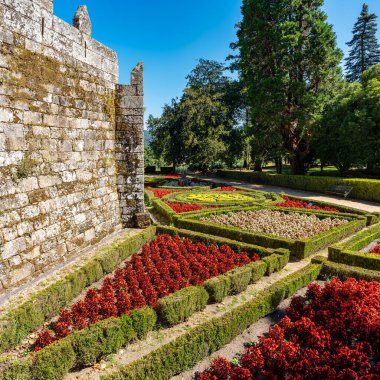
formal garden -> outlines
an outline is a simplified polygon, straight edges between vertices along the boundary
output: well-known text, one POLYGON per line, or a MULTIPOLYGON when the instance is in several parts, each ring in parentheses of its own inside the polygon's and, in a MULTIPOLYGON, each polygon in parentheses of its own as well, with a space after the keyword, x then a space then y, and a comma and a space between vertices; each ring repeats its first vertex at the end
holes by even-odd
POLYGON ((335 33, 322 9, 323 1, 286 1, 242 0, 242 11, 230 69, 239 73, 239 78, 225 76, 226 66, 215 61, 202 60, 190 74, 182 97, 165 106, 160 117, 148 117, 150 140, 145 146, 144 202, 150 225, 118 238, 58 275, 54 275, 39 288, 0 307, 0 380, 289 380, 349 379, 380 380, 380 47, 376 39, 376 17, 365 4, 356 26, 344 75, 340 66, 343 55, 337 45, 335 33), (364 56, 357 58, 359 37, 368 39, 364 56))

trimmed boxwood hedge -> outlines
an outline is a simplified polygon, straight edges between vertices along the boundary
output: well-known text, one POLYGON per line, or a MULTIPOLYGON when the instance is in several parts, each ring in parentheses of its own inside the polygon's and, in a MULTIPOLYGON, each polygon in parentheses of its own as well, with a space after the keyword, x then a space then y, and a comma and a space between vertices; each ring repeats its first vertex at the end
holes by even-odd
POLYGON ((238 306, 219 317, 214 318, 190 330, 176 339, 134 362, 125 366, 116 367, 111 373, 101 376, 101 380, 144 380, 149 379, 166 380, 192 367, 197 363, 230 342, 234 338, 259 319, 274 311, 282 300, 292 295, 298 290, 317 278, 323 265, 311 264, 306 267, 259 292, 255 298, 238 306))
POLYGON ((18 344, 30 333, 34 331, 46 321, 55 316, 61 308, 66 306, 87 287, 99 280, 114 270, 116 266, 126 259, 154 237, 156 232, 156 227, 153 226, 131 237, 118 241, 106 248, 99 251, 99 253, 82 266, 73 268, 71 272, 63 278, 49 285, 42 290, 33 294, 19 305, 12 306, 7 312, 6 310, 0 320, 0 353, 18 344))
POLYGON ((160 322, 167 326, 172 326, 184 322, 193 314, 204 309, 208 302, 209 296, 207 292, 203 287, 189 286, 159 300, 158 303, 158 314, 160 322))
POLYGON ((223 178, 227 178, 254 183, 259 183, 296 189, 314 192, 325 193, 329 187, 339 185, 354 187, 349 197, 357 199, 367 200, 375 202, 380 202, 380 180, 349 178, 328 177, 316 176, 317 177, 308 176, 272 174, 255 172, 246 172, 226 170, 217 170, 217 176, 223 178))
MULTIPOLYGON (((299 259, 305 258, 334 242, 338 241, 362 229, 366 226, 366 220, 364 216, 352 215, 349 216, 345 215, 344 218, 349 220, 349 222, 310 238, 294 240, 261 233, 247 231, 236 227, 226 226, 220 224, 200 221, 199 218, 213 214, 226 213, 226 210, 207 210, 195 216, 180 217, 176 217, 175 222, 176 227, 218 236, 229 239, 262 246, 264 247, 289 249, 292 255, 299 259)), ((324 217, 327 216, 313 210, 297 211, 308 215, 313 215, 324 217)), ((237 211, 256 210, 259 208, 252 208, 236 209, 228 211, 237 211)), ((337 217, 342 218, 342 214, 330 214, 331 217, 337 217)), ((289 212, 294 212, 294 210, 289 210, 285 209, 280 211, 289 212)), ((278 208, 269 208, 272 210, 278 210, 278 208)))
POLYGON ((132 311, 130 316, 126 315, 119 318, 110 318, 99 322, 90 326, 83 330, 77 331, 35 353, 33 353, 24 359, 18 359, 6 356, 0 357, 0 380, 30 379, 31 380, 57 380, 61 379, 72 369, 95 364, 98 360, 108 354, 116 353, 118 349, 135 340, 144 338, 149 331, 153 330, 156 324, 157 316, 154 310, 148 307, 132 311))
POLYGON ((380 271, 380 255, 362 252, 359 251, 367 246, 367 245, 380 238, 380 224, 377 224, 362 231, 346 242, 341 244, 337 244, 329 247, 329 260, 338 263, 360 267, 372 270, 376 270, 380 271))
POLYGON ((168 234, 172 236, 177 235, 190 239, 194 242, 198 241, 203 242, 209 245, 213 244, 218 246, 227 245, 231 247, 234 251, 239 252, 245 252, 249 255, 257 254, 261 257, 272 255, 273 253, 286 254, 289 256, 289 251, 281 248, 277 249, 265 248, 261 246, 246 243, 239 241, 229 239, 222 237, 189 230, 179 229, 175 227, 160 225, 160 224, 156 226, 158 234, 168 234))
POLYGON ((362 268, 344 264, 337 263, 329 261, 326 261, 323 265, 322 273, 328 277, 338 277, 342 280, 346 280, 348 278, 354 278, 358 280, 375 281, 380 282, 380 273, 379 271, 362 268))

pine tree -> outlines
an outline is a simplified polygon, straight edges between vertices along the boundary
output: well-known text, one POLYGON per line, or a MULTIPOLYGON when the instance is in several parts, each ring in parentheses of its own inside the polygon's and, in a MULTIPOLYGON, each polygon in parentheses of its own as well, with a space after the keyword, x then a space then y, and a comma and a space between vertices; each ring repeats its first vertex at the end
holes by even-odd
POLYGON ((369 13, 369 9, 367 4, 363 4, 363 6, 361 14, 354 26, 353 31, 353 37, 351 41, 346 44, 351 48, 349 56, 346 60, 347 79, 351 82, 360 81, 362 73, 370 67, 380 62, 380 47, 376 36, 377 30, 377 21, 376 23, 377 16, 373 13, 369 13))

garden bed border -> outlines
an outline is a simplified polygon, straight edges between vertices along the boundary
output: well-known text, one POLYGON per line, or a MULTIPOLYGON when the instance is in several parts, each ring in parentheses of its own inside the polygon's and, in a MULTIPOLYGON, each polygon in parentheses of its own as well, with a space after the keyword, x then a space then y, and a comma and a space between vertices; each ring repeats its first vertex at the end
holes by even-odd
POLYGON ((317 210, 298 210, 272 207, 247 207, 245 208, 235 208, 227 210, 204 210, 196 215, 186 216, 177 215, 174 219, 174 225, 179 228, 201 232, 247 243, 272 248, 282 248, 289 249, 292 255, 298 259, 303 259, 333 243, 362 229, 366 226, 366 218, 362 216, 350 214, 330 213, 321 213, 317 210), (285 212, 290 212, 327 217, 325 216, 349 219, 349 222, 310 238, 302 239, 290 239, 278 237, 267 234, 251 232, 240 229, 236 227, 225 226, 221 224, 199 221, 201 217, 222 213, 254 210, 259 210, 264 209, 285 212))
POLYGON ((380 255, 376 254, 361 252, 360 250, 364 248, 369 244, 380 237, 380 222, 358 233, 351 239, 345 243, 333 245, 329 247, 329 260, 333 262, 343 264, 374 270, 380 271, 380 255))
POLYGON ((87 287, 103 278, 106 275, 111 272, 121 263, 153 238, 156 234, 156 226, 151 226, 136 235, 117 240, 116 242, 100 249, 98 253, 90 259, 82 266, 76 266, 66 275, 62 278, 56 281, 51 283, 41 290, 31 294, 20 304, 7 306, 0 319, 0 353, 20 343, 29 334, 37 329, 46 321, 58 314, 60 309, 66 306, 87 287))

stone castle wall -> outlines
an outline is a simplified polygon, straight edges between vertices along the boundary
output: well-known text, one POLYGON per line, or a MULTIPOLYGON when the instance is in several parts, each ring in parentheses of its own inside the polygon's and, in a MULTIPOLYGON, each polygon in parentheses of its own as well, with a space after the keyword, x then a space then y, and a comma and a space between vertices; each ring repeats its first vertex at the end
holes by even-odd
POLYGON ((141 63, 132 71, 131 85, 118 85, 118 60, 115 52, 93 39, 90 20, 85 7, 78 8, 72 26, 53 15, 53 0, 0 0, 0 294, 61 262, 86 247, 94 244, 110 234, 133 224, 135 213, 143 211, 143 96, 141 63))

